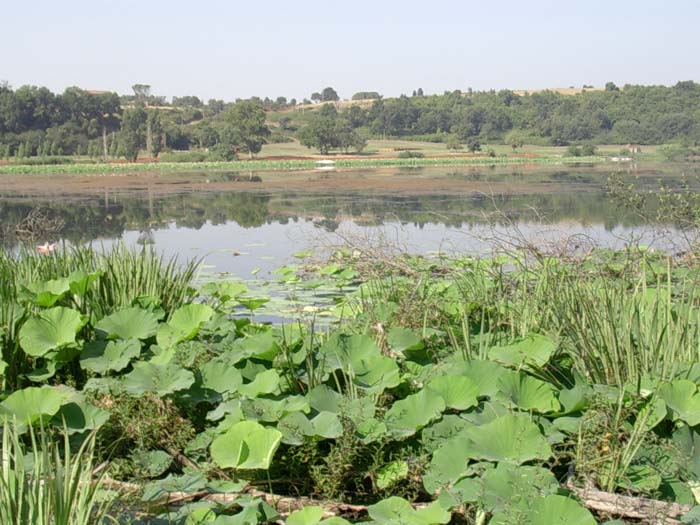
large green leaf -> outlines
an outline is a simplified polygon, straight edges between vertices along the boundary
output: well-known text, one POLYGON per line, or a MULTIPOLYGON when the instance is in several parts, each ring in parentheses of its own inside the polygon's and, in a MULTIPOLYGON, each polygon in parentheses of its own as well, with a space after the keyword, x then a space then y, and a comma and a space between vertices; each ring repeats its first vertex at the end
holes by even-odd
POLYGON ((43 416, 52 416, 56 414, 64 403, 66 403, 70 396, 66 390, 60 388, 47 386, 40 387, 30 387, 11 393, 0 405, 0 412, 4 415, 11 419, 15 418, 19 424, 32 423, 43 416))
POLYGON ((509 402, 521 409, 526 410, 534 410, 543 413, 559 411, 560 405, 556 398, 554 388, 550 384, 534 378, 522 373, 514 373, 502 376, 499 381, 499 388, 501 392, 509 402))
POLYGON ((138 357, 141 351, 141 343, 136 339, 112 341, 93 341, 85 345, 80 355, 80 363, 82 368, 100 374, 104 374, 110 371, 120 371, 126 368, 132 360, 138 357))
POLYGON ((439 394, 430 389, 424 389, 417 393, 408 396, 404 399, 395 402, 385 415, 385 422, 391 434, 397 437, 406 437, 412 435, 417 431, 427 425, 432 421, 439 418, 445 409, 445 402, 439 394))
POLYGON ((541 467, 527 466, 516 466, 501 462, 495 469, 487 470, 481 479, 482 489, 479 499, 471 503, 477 503, 491 513, 503 512, 513 508, 528 509, 534 499, 556 493, 560 486, 554 475, 547 469, 541 467))
POLYGON ((76 399, 66 404, 62 405, 60 409, 53 418, 53 423, 58 427, 63 427, 64 423, 68 433, 80 433, 101 427, 109 418, 109 413, 88 403, 81 399, 76 399))
POLYGON ((409 502, 399 497, 391 497, 369 506, 367 509, 370 516, 377 524, 390 525, 432 525, 445 524, 449 522, 451 518, 451 514, 441 507, 437 501, 420 510, 414 510, 409 502))
POLYGON ((183 305, 175 311, 167 324, 159 326, 156 334, 158 345, 164 348, 169 348, 180 342, 194 338, 198 333, 202 325, 209 321, 214 313, 213 309, 208 305, 197 303, 183 305))
POLYGON ((214 439, 210 448, 211 456, 215 464, 222 468, 249 469, 268 469, 282 438, 282 433, 273 428, 265 427, 254 421, 242 421, 233 425, 223 434, 214 439))
POLYGON ((461 411, 477 405, 479 393, 477 385, 470 379, 464 376, 444 375, 446 376, 440 376, 430 381, 427 386, 428 389, 432 390, 442 397, 445 403, 446 407, 461 411))
POLYGON ((199 369, 201 376, 201 387, 213 390, 221 394, 236 392, 238 388, 242 383, 242 377, 240 371, 231 364, 226 359, 215 358, 202 365, 199 369))
POLYGON ((659 391, 659 395, 673 412, 675 421, 679 419, 685 422, 692 427, 700 424, 700 393, 697 392, 697 386, 689 380, 681 379, 662 385, 659 391))
POLYGON ((532 422, 528 417, 523 415, 507 414, 496 419, 490 423, 469 429, 466 433, 469 442, 469 453, 472 459, 481 459, 491 461, 501 461, 510 463, 519 464, 536 459, 545 460, 551 456, 551 448, 537 425, 532 422))
POLYGON ((161 365, 148 362, 138 362, 134 366, 132 371, 122 379, 123 386, 126 392, 133 395, 140 395, 144 393, 153 393, 159 396, 164 396, 182 390, 189 388, 194 382, 194 375, 188 370, 186 370, 173 363, 161 365))
POLYGON ((561 495, 551 495, 541 498, 539 498, 533 502, 532 506, 523 523, 527 525, 596 525, 596 521, 590 512, 584 507, 574 500, 561 495))
POLYGON ((31 318, 24 323, 19 333, 20 344, 25 353, 33 357, 40 357, 45 355, 49 352, 67 345, 74 344, 76 340, 76 335, 86 322, 79 312, 69 308, 61 307, 55 307, 41 312, 38 316, 31 318))
POLYGON ((270 369, 258 374, 252 382, 240 385, 238 388, 239 393, 245 396, 252 398, 265 394, 270 394, 276 392, 279 387, 280 380, 278 372, 274 369, 270 369))
POLYGON ((551 339, 541 335, 533 334, 520 339, 509 345, 493 347, 488 352, 489 359, 502 363, 506 365, 518 368, 524 365, 528 365, 537 368, 541 368, 548 362, 556 347, 556 343, 551 339))
POLYGON ((145 340, 155 335, 157 329, 159 317, 151 311, 137 307, 130 307, 114 313, 100 320, 95 326, 96 329, 105 333, 107 338, 134 339, 145 340))
POLYGON ((49 280, 31 283, 23 287, 23 296, 39 306, 46 307, 51 307, 70 290, 69 280, 64 278, 59 279, 49 280))

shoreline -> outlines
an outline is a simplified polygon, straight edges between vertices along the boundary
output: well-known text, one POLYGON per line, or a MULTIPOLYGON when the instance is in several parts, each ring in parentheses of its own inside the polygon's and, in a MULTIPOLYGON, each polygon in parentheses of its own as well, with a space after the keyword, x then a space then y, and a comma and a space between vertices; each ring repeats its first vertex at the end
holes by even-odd
MULTIPOLYGON (((77 174, 81 175, 115 173, 160 172, 231 171, 282 171, 315 170, 318 166, 317 160, 240 160, 240 161, 204 162, 163 162, 110 164, 102 163, 68 164, 18 165, 0 165, 0 174, 7 175, 59 174, 77 174)), ((328 159, 333 161, 332 167, 343 169, 347 168, 422 167, 530 165, 547 165, 598 164, 611 162, 608 157, 593 156, 585 157, 433 157, 406 159, 394 158, 360 159, 328 159)), ((632 163, 614 163, 619 166, 626 166, 632 163)))

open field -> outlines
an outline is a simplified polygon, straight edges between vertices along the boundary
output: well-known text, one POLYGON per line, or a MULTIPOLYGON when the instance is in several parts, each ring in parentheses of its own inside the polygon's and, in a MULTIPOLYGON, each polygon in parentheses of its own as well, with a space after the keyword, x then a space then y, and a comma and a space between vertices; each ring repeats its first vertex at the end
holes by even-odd
MULTIPOLYGON (((588 163, 601 163, 620 155, 620 145, 600 145, 595 157, 568 157, 566 147, 555 147, 527 145, 515 151, 507 145, 484 145, 482 150, 493 149, 495 157, 481 152, 471 154, 463 150, 455 151, 447 150, 443 144, 404 140, 371 140, 361 154, 339 154, 320 155, 296 142, 266 144, 257 159, 232 161, 175 162, 153 161, 143 158, 134 163, 110 163, 94 162, 87 158, 74 157, 76 162, 44 165, 39 164, 27 165, 12 161, 0 163, 0 173, 11 174, 64 173, 107 173, 189 171, 206 170, 223 171, 308 170, 316 167, 316 161, 324 159, 334 160, 336 168, 362 168, 440 166, 538 165, 588 163), (422 154, 422 158, 400 158, 401 151, 422 154)), ((635 161, 661 161, 657 146, 648 146, 634 156, 635 161)))

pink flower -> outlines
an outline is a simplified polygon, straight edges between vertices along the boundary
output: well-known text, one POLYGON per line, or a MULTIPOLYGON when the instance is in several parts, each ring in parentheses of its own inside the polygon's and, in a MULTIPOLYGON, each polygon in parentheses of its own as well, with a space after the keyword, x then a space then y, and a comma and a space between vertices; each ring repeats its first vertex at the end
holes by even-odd
POLYGON ((48 254, 52 252, 56 249, 57 245, 58 244, 54 243, 49 244, 49 242, 46 242, 42 245, 37 245, 36 247, 38 252, 42 254, 48 254))

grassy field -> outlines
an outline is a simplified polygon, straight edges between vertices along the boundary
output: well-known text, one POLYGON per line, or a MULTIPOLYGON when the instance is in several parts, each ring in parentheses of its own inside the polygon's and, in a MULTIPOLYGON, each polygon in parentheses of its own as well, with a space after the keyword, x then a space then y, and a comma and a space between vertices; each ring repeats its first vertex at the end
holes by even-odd
MULTIPOLYGON (((59 164, 24 164, 11 161, 0 164, 0 173, 9 174, 80 174, 119 173, 218 170, 232 171, 307 170, 317 168, 316 161, 323 159, 334 159, 336 168, 344 168, 446 166, 596 163, 608 162, 611 157, 620 156, 620 145, 600 145, 596 157, 568 157, 566 147, 526 145, 515 151, 507 145, 482 145, 482 151, 472 154, 465 150, 453 151, 439 143, 392 139, 388 140, 370 140, 362 153, 343 154, 337 151, 327 155, 320 155, 296 142, 266 144, 256 159, 225 162, 216 161, 190 162, 151 161, 143 158, 135 163, 113 162, 97 162, 85 157, 74 157, 71 162, 59 164), (401 153, 407 151, 424 156, 420 158, 400 158, 401 153), (486 154, 487 150, 493 150, 493 156, 486 154)), ((658 152, 658 146, 646 146, 642 152, 634 156, 634 161, 659 162, 664 160, 658 152)))

